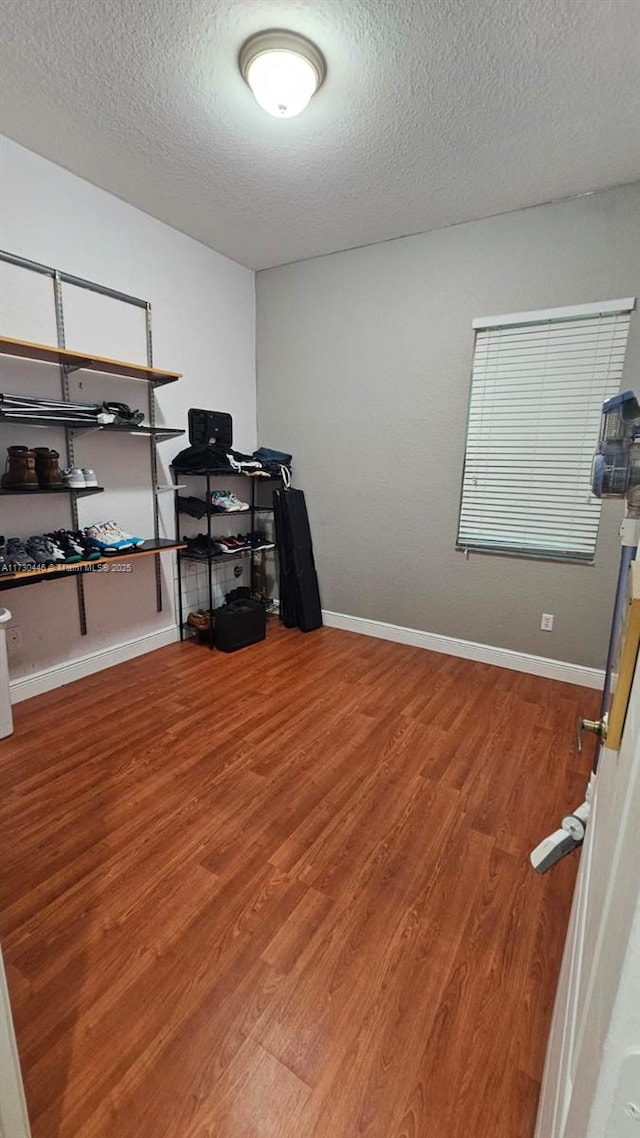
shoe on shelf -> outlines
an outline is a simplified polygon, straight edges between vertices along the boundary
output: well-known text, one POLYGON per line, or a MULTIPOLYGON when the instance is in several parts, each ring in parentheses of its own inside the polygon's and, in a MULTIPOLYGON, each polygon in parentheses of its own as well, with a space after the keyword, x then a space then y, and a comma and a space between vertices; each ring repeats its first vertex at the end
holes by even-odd
POLYGON ((204 532, 191 537, 184 536, 183 540, 186 546, 187 552, 199 556, 207 556, 209 552, 209 544, 207 535, 204 532))
POLYGON ((215 490, 211 492, 211 505, 215 512, 227 513, 244 512, 250 509, 249 503, 246 503, 237 498, 237 496, 229 491, 221 490, 215 490))
POLYGON ((84 528, 84 537, 88 546, 96 548, 102 553, 112 555, 131 549, 133 543, 124 539, 117 530, 113 530, 109 523, 101 523, 94 525, 84 528))
POLYGON ((224 536, 219 539, 225 547, 225 552, 232 553, 239 552, 249 548, 245 540, 242 535, 235 536, 231 535, 229 536, 224 536))
POLYGON ((273 544, 264 534, 257 533, 248 533, 245 535, 238 535, 239 538, 243 538, 247 546, 253 550, 257 550, 265 548, 273 544))
POLYGON ((5 554, 6 550, 5 541, 5 537, 0 534, 0 574, 9 572, 9 568, 6 561, 5 554))
POLYGON ((239 500, 236 495, 232 493, 228 493, 227 498, 229 512, 234 511, 232 512, 238 511, 242 512, 249 511, 250 507, 249 503, 239 500))
POLYGON ((226 506, 227 492, 223 490, 213 490, 210 495, 210 503, 212 511, 215 512, 223 513, 227 512, 226 506))
POLYGON ((35 469, 40 488, 47 489, 64 486, 64 481, 58 464, 60 455, 57 451, 44 447, 33 447, 35 458, 35 469))
POLYGON ((18 538, 9 538, 6 543, 5 556, 9 572, 18 572, 32 570, 36 569, 37 565, 33 558, 29 553, 23 541, 18 538))
POLYGON ((69 538, 73 540, 82 556, 82 559, 91 561, 99 559, 100 555, 100 551, 96 547, 89 545, 82 530, 77 531, 67 531, 69 538))
POLYGON ((76 564, 82 560, 82 555, 80 550, 76 543, 70 540, 70 536, 66 530, 59 530, 45 534, 44 537, 58 550, 61 555, 61 560, 66 564, 76 564))
POLYGON ((84 481, 86 487, 98 487, 98 482, 95 471, 91 468, 82 468, 81 471, 84 481))
POLYGON ((38 566, 50 567, 57 563, 64 562, 65 558, 63 553, 59 546, 55 543, 46 535, 35 535, 28 538, 25 543, 26 550, 38 566))
POLYGON ((40 489, 36 469, 34 452, 25 446, 17 445, 8 447, 5 471, 0 480, 1 489, 34 490, 40 489))
POLYGON ((78 557, 81 560, 97 560, 100 556, 100 552, 94 547, 88 545, 81 531, 59 530, 48 536, 57 543, 64 552, 66 557, 73 556, 75 561, 78 557))
POLYGON ((61 471, 63 481, 69 488, 76 489, 84 489, 86 485, 82 469, 77 467, 67 467, 61 471))
POLYGON ((127 543, 128 546, 139 547, 143 545, 145 540, 144 538, 131 534, 126 531, 114 521, 112 520, 104 523, 114 535, 116 539, 127 543))

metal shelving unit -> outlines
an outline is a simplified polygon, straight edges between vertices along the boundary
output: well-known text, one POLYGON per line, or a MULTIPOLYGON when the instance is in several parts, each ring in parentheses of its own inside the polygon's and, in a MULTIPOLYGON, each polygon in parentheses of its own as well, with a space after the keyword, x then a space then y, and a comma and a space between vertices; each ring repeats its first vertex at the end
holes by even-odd
MULTIPOLYGON (((184 435, 184 430, 175 430, 157 424, 154 390, 157 386, 177 381, 182 374, 153 367, 151 306, 149 302, 5 251, 0 250, 0 261, 50 278, 52 282, 58 344, 50 345, 0 336, 0 356, 25 359, 45 365, 55 365, 59 368, 62 400, 70 403, 69 375, 78 370, 88 370, 104 375, 143 381, 147 385, 148 398, 147 411, 148 425, 102 424, 83 421, 70 415, 68 419, 46 416, 29 418, 15 413, 0 413, 0 424, 44 426, 63 429, 65 434, 66 465, 75 466, 74 439, 76 434, 101 430, 141 436, 149 439, 150 480, 153 508, 153 535, 141 550, 125 552, 127 557, 136 558, 145 554, 154 554, 157 611, 162 611, 163 605, 160 553, 179 548, 180 543, 160 538, 158 496, 157 442, 184 435), (146 364, 142 365, 67 349, 65 338, 62 284, 69 284, 144 310, 145 323, 146 364)), ((86 611, 83 574, 115 558, 111 557, 102 560, 20 574, 3 574, 0 578, 0 589, 13 588, 46 580, 75 576, 81 636, 87 633, 86 611)), ((72 530, 79 529, 77 499, 89 493, 99 493, 102 488, 89 487, 84 489, 67 488, 72 530)), ((23 495, 38 491, 17 491, 23 495)))
MULTIPOLYGON (((207 508, 206 515, 207 527, 206 532, 208 546, 215 537, 211 526, 212 518, 243 517, 250 521, 252 533, 258 513, 273 515, 273 507, 257 502, 256 489, 261 484, 281 483, 281 475, 272 475, 260 477, 240 474, 228 467, 215 469, 177 470, 172 466, 171 471, 176 485, 179 478, 200 477, 205 479, 207 508), (219 512, 212 510, 211 503, 212 480, 222 478, 244 477, 251 485, 250 509, 219 512)), ((214 567, 239 558, 250 559, 250 588, 255 589, 255 573, 256 557, 278 550, 275 540, 257 548, 249 547, 226 553, 196 553, 182 547, 177 554, 178 576, 178 596, 180 639, 184 640, 184 633, 192 628, 184 621, 182 593, 182 566, 184 562, 193 561, 206 564, 208 568, 208 610, 213 611, 213 577, 214 567)), ((180 534, 180 502, 176 493, 175 510, 177 540, 180 534)), ((213 649, 213 627, 211 627, 208 640, 209 648, 213 649)))
POLYGON ((104 488, 96 486, 84 487, 69 487, 63 484, 62 486, 29 488, 25 489, 16 488, 0 489, 0 497, 7 496, 16 496, 29 497, 32 495, 54 495, 67 494, 71 495, 75 494, 79 497, 84 497, 97 494, 104 492, 104 488))

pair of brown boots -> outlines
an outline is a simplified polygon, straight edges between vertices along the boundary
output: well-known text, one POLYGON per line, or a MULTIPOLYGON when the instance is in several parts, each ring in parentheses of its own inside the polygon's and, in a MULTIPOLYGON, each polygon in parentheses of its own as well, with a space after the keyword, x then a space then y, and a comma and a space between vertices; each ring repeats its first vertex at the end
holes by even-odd
POLYGON ((58 465, 59 453, 46 447, 38 447, 31 449, 25 446, 9 446, 5 472, 0 479, 1 489, 30 490, 51 489, 65 485, 58 465))

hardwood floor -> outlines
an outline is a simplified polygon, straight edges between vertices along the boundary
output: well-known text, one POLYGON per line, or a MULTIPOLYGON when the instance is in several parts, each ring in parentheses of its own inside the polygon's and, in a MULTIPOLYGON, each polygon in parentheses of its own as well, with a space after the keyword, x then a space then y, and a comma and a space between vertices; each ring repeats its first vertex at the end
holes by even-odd
POLYGON ((15 707, 15 736, 2 743, 2 936, 34 1138, 468 1138, 532 1138, 545 1043, 576 868, 575 856, 541 879, 528 866, 528 851, 583 795, 591 756, 574 753, 577 714, 595 715, 599 697, 592 691, 326 628, 308 636, 270 626, 268 642, 228 657, 190 644, 172 646, 15 707))

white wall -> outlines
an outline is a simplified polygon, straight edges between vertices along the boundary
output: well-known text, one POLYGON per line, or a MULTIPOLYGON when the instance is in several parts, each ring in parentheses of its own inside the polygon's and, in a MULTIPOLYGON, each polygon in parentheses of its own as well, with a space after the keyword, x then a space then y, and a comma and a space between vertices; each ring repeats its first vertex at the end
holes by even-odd
MULTIPOLYGON (((473 317, 638 295, 640 280, 640 183, 260 272, 257 276, 259 442, 293 453, 296 479, 306 492, 324 608, 333 612, 595 668, 604 666, 619 552, 620 503, 605 502, 593 567, 488 555, 465 555, 455 550, 473 349, 473 317), (542 612, 556 614, 552 634, 539 629, 542 612)), ((640 365, 640 314, 632 315, 623 385, 637 388, 640 365)))
MULTIPOLYGON (((185 374, 181 381, 158 389, 159 422, 184 428, 189 406, 226 410, 233 414, 235 443, 239 449, 254 449, 256 431, 254 274, 246 269, 14 143, 0 137, 0 246, 6 250, 152 302, 154 363, 185 374)), ((129 575, 97 574, 86 578, 88 636, 79 636, 75 584, 71 581, 48 582, 1 593, 0 604, 10 608, 22 631, 23 647, 9 657, 13 680, 138 640, 152 647, 154 635, 175 625, 171 555, 163 556, 165 612, 156 614, 153 558, 141 558, 129 575)), ((142 438, 90 434, 78 441, 77 461, 94 466, 108 493, 79 501, 81 523, 112 517, 150 537, 151 501, 148 488, 148 443, 142 438)), ((74 289, 65 289, 67 345, 144 362, 143 320, 138 310, 74 289)), ((55 343, 55 324, 50 280, 11 268, 0 275, 0 332, 12 336, 55 343)), ((68 524, 68 506, 36 496, 28 502, 7 497, 0 502, 0 534, 25 536, 68 524)), ((59 397, 58 369, 5 361, 0 361, 1 390, 19 390, 59 397)), ((79 397, 119 399, 144 408, 147 385, 85 376, 79 397)), ((56 446, 52 432, 6 428, 0 432, 1 462, 9 443, 56 446)), ((160 480, 167 482, 169 460, 188 441, 184 438, 159 444, 160 480)), ((161 497, 162 536, 174 537, 173 494, 161 497)), ((82 381, 82 373, 74 373, 74 385, 82 381)))

